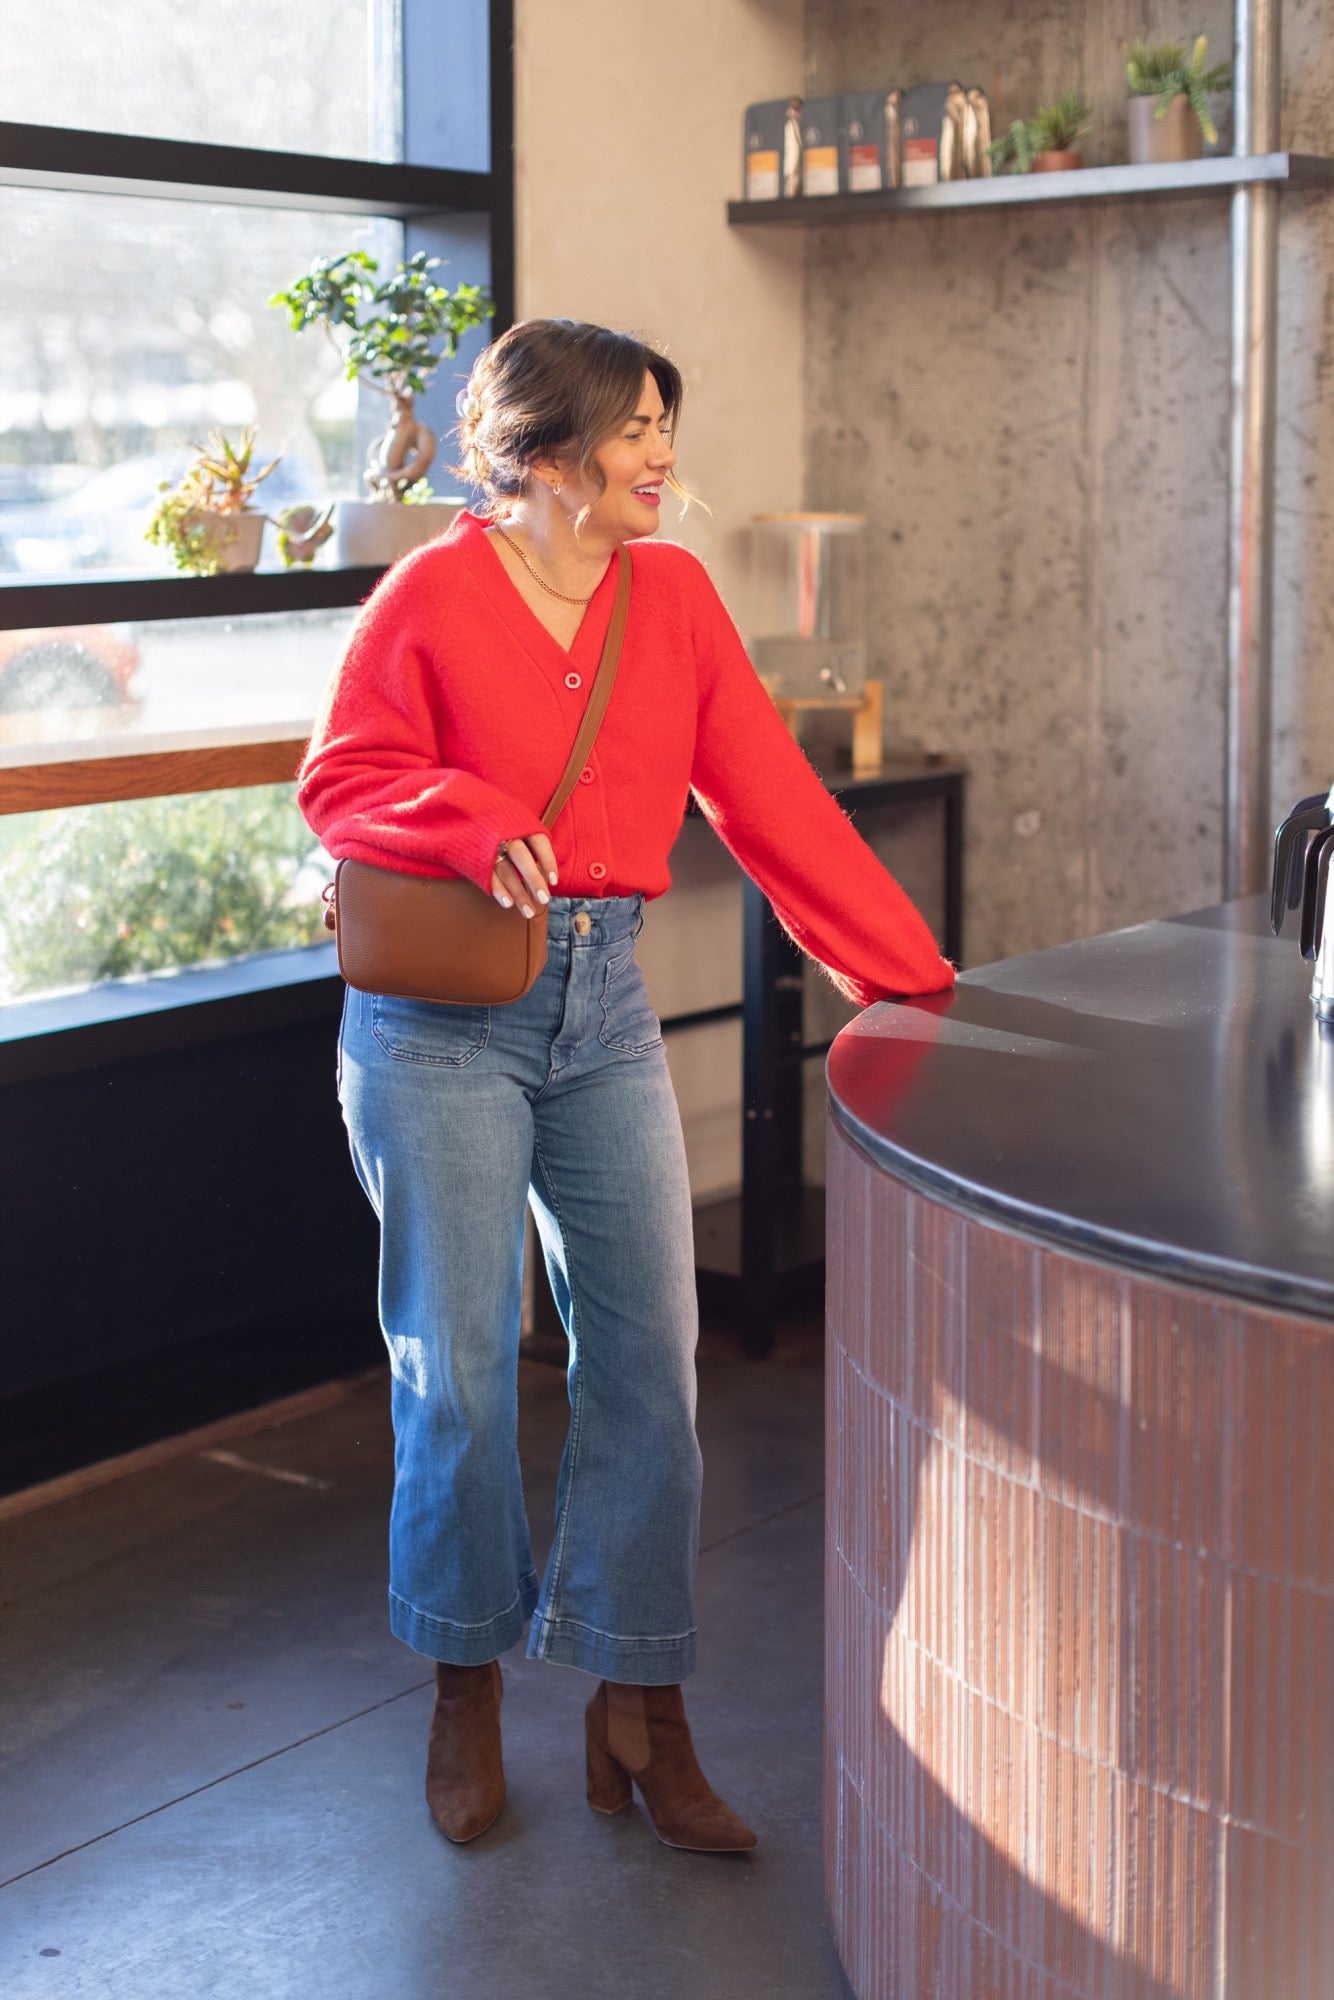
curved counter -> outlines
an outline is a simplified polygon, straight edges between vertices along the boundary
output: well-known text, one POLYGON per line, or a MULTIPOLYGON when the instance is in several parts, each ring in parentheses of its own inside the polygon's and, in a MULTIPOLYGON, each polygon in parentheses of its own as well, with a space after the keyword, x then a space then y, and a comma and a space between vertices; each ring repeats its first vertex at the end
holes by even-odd
POLYGON ((1316 1022, 1296 944, 1270 938, 1259 899, 1002 963, 967 976, 944 998, 869 1009, 839 1037, 830 1055, 826 1859, 829 1911, 845 1969, 860 2000, 1013 1992, 1053 2000, 1297 2000, 1334 1989, 1334 1037, 1316 1022))

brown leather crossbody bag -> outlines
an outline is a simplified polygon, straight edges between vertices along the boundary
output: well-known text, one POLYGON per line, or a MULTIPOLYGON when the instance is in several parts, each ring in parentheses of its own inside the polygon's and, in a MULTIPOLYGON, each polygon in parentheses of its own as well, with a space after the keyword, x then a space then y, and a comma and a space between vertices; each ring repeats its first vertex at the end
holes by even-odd
MULTIPOLYGON (((326 891, 326 924, 335 931, 339 969, 348 985, 370 993, 453 1004, 507 1004, 522 998, 540 975, 547 956, 547 914, 543 905, 530 920, 517 908, 503 909, 491 895, 466 879, 445 880, 406 875, 347 858, 338 864, 334 883, 326 891)), ((619 578, 616 600, 588 704, 564 773, 542 818, 546 828, 553 827, 587 761, 610 698, 628 614, 632 570, 627 550, 618 549, 619 578)))

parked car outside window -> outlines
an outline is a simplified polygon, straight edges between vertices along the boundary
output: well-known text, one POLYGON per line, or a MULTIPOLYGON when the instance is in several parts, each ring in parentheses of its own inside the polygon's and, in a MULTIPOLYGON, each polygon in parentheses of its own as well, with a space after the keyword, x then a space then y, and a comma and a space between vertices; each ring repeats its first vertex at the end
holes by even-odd
POLYGON ((55 709, 69 710, 126 705, 135 699, 133 680, 141 655, 128 626, 84 626, 0 631, 0 713, 13 714, 55 709))

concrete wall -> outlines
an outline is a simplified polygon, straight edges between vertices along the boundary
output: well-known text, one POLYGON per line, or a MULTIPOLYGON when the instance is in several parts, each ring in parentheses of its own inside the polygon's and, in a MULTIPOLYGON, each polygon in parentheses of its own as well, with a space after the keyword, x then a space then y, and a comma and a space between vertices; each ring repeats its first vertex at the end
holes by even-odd
MULTIPOLYGON (((885 560, 872 563, 871 631, 879 640, 892 735, 962 752, 970 762, 968 961, 975 963, 1209 902, 1220 893, 1224 680, 1229 269, 1226 199, 899 219, 812 231, 807 268, 807 502, 867 509, 885 560)), ((806 86, 811 93, 959 75, 992 91, 998 126, 1073 88, 1098 107, 1086 162, 1124 158, 1122 50, 1130 36, 1181 34, 1180 7, 1115 0, 1072 7, 1059 0, 959 0, 946 10, 809 0, 806 86)), ((1334 609, 1328 423, 1319 395, 1334 344, 1334 202, 1286 196, 1282 240, 1275 798, 1280 802, 1334 775, 1334 609)), ((1285 143, 1305 151, 1334 150, 1334 48, 1327 0, 1290 1, 1285 40, 1285 143)), ((1230 54, 1230 8, 1203 0, 1186 25, 1208 33, 1214 59, 1230 54)))

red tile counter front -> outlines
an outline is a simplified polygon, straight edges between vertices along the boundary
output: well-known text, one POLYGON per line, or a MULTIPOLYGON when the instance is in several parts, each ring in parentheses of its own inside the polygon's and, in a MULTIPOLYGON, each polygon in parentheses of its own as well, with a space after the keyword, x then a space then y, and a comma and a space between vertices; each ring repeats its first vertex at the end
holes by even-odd
POLYGON ((830 1121, 825 1885, 836 1943, 858 2000, 1312 2000, 1334 1993, 1334 1325, 1088 1260, 946 1206, 896 1179, 830 1121))

